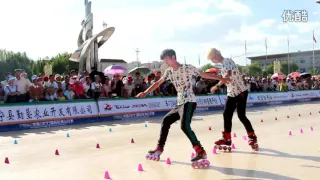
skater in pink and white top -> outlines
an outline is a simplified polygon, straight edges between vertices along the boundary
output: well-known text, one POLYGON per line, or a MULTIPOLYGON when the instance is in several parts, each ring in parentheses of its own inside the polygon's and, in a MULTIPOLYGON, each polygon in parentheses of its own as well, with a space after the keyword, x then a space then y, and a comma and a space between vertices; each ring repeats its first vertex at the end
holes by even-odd
POLYGON ((210 163, 207 159, 206 161, 207 156, 205 151, 200 142, 197 138, 194 132, 190 126, 193 114, 195 109, 197 105, 196 101, 196 97, 193 91, 192 86, 192 82, 193 76, 200 76, 207 79, 216 79, 226 83, 228 82, 228 80, 211 74, 204 73, 200 73, 194 66, 186 64, 186 65, 179 64, 176 58, 176 54, 174 50, 170 49, 165 49, 162 53, 160 57, 169 67, 164 73, 162 77, 158 81, 153 84, 144 92, 140 93, 136 96, 142 98, 146 96, 151 92, 155 90, 164 82, 168 80, 175 86, 177 93, 177 103, 176 107, 171 110, 163 119, 161 127, 160 136, 158 143, 157 148, 148 152, 147 157, 148 159, 159 160, 161 154, 162 154, 164 147, 169 131, 171 125, 178 120, 181 120, 181 129, 186 135, 189 139, 192 145, 196 152, 196 156, 192 160, 192 166, 195 168, 207 167, 210 163))
MULTIPOLYGON (((249 139, 248 143, 252 148, 254 150, 258 150, 257 137, 251 124, 251 123, 246 116, 246 108, 247 104, 248 90, 243 80, 242 75, 233 60, 229 59, 224 59, 221 54, 216 48, 211 48, 207 56, 208 60, 210 60, 215 63, 221 63, 222 65, 221 73, 223 77, 231 79, 230 83, 226 84, 227 88, 227 98, 223 115, 224 121, 224 129, 223 133, 222 138, 215 142, 216 146, 214 147, 217 148, 231 151, 231 146, 232 142, 231 139, 232 119, 235 109, 237 109, 237 113, 240 120, 243 124, 247 132, 249 139)), ((217 85, 211 88, 211 92, 216 91, 224 82, 220 81, 217 85)))

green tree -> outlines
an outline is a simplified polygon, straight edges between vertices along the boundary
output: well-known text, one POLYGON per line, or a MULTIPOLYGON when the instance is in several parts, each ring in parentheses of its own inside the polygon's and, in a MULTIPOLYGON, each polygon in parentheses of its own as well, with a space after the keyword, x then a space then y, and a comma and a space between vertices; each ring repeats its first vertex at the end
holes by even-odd
POLYGON ((248 72, 250 76, 258 76, 262 75, 262 71, 259 63, 253 63, 249 65, 248 66, 248 72))
POLYGON ((269 65, 268 65, 263 68, 263 76, 269 76, 273 74, 274 74, 274 67, 273 63, 269 65))
POLYGON ((308 73, 309 73, 313 75, 319 75, 320 73, 320 68, 314 68, 312 67, 308 69, 308 73))
POLYGON ((207 64, 202 66, 201 65, 200 70, 202 72, 204 72, 208 69, 216 67, 210 63, 207 64))
POLYGON ((52 70, 53 72, 58 74, 62 74, 69 71, 70 70, 69 67, 69 61, 70 63, 69 59, 71 55, 72 54, 64 53, 63 54, 59 54, 56 56, 52 58, 51 59, 52 70))
POLYGON ((4 73, 8 72, 12 72, 16 69, 24 69, 28 75, 29 77, 32 73, 31 69, 32 64, 32 60, 29 58, 27 56, 25 52, 21 53, 20 52, 16 53, 11 51, 4 50, 0 50, 0 77, 3 77, 0 79, 4 79, 3 78, 4 73))
POLYGON ((282 73, 286 74, 286 75, 291 73, 292 72, 296 72, 298 71, 299 73, 299 66, 297 64, 293 63, 289 63, 289 73, 288 70, 288 63, 281 63, 281 65, 280 69, 282 73))

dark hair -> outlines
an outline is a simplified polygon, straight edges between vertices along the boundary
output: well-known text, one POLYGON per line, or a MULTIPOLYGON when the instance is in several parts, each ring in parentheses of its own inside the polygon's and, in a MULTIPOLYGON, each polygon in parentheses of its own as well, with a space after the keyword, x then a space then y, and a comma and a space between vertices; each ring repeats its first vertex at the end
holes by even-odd
POLYGON ((174 56, 176 57, 176 52, 172 49, 166 49, 164 50, 163 50, 160 56, 161 61, 162 60, 167 56, 171 57, 174 56))

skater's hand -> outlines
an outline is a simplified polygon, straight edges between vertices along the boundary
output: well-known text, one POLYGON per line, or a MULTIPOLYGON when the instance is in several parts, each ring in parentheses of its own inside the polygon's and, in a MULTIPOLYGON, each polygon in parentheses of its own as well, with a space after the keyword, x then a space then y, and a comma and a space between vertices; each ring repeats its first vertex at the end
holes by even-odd
POLYGON ((137 96, 136 94, 136 98, 143 98, 147 96, 148 95, 144 92, 140 92, 137 96))
POLYGON ((211 93, 216 93, 214 92, 218 90, 218 87, 217 86, 213 86, 210 90, 211 93))

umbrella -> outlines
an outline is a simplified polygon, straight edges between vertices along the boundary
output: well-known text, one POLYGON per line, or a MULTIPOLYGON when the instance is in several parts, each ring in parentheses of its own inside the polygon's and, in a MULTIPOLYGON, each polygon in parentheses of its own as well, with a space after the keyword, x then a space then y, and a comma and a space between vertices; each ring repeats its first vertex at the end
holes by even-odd
POLYGON ((297 78, 295 77, 300 77, 300 72, 293 72, 289 74, 288 77, 297 78))
POLYGON ((285 79, 286 77, 284 74, 280 73, 277 73, 273 74, 271 78, 274 79, 278 78, 279 79, 285 79))
POLYGON ((305 73, 301 73, 300 76, 302 78, 312 77, 311 76, 311 74, 309 73, 303 72, 305 73))
POLYGON ((104 71, 105 76, 107 74, 114 74, 112 75, 116 74, 120 74, 123 73, 127 71, 126 68, 122 67, 124 66, 118 65, 110 65, 112 66, 108 66, 104 71))
POLYGON ((140 72, 142 74, 148 74, 150 71, 150 69, 146 67, 142 66, 141 67, 137 67, 133 69, 128 72, 130 74, 135 74, 136 72, 140 72))
POLYGON ((204 72, 210 73, 214 73, 219 74, 219 70, 215 68, 212 68, 208 69, 204 72))

